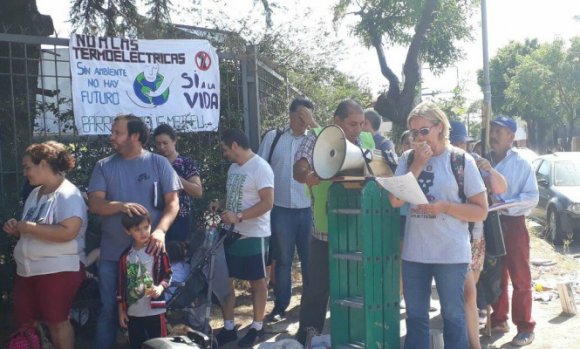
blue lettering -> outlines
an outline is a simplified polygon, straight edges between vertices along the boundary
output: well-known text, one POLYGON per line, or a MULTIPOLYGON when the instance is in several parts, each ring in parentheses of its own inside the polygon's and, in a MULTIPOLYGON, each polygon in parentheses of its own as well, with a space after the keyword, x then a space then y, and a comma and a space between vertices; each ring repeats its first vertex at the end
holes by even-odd
POLYGON ((99 104, 103 105, 108 104, 119 105, 120 101, 119 100, 119 96, 118 92, 110 92, 92 91, 88 91, 84 90, 80 92, 81 98, 81 102, 87 104, 99 104))
POLYGON ((87 67, 82 64, 82 62, 77 62, 77 75, 87 75, 91 74, 91 70, 90 67, 87 67))

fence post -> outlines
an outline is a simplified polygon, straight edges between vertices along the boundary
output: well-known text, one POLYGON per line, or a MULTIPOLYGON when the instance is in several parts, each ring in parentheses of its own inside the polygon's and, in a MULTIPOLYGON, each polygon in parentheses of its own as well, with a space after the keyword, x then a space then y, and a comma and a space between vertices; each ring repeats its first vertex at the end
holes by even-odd
POLYGON ((257 59, 257 45, 246 45, 245 69, 243 69, 242 76, 244 92, 244 124, 245 132, 249 139, 250 145, 253 150, 257 151, 260 139, 260 123, 261 125, 259 98, 259 85, 257 59))

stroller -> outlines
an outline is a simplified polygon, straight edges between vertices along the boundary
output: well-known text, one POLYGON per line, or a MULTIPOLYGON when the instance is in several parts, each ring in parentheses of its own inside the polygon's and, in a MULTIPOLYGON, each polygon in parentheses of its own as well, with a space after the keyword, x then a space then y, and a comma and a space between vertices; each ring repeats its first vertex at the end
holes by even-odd
POLYGON ((224 240, 232 234, 233 226, 225 228, 219 223, 219 212, 210 212, 206 218, 206 230, 201 239, 193 239, 185 260, 189 266, 186 277, 182 280, 173 281, 166 291, 166 306, 168 311, 174 313, 185 312, 187 316, 187 324, 190 328, 185 335, 173 337, 151 339, 142 344, 143 349, 180 348, 218 348, 209 323, 212 301, 223 304, 229 292, 229 279, 223 246, 224 240))

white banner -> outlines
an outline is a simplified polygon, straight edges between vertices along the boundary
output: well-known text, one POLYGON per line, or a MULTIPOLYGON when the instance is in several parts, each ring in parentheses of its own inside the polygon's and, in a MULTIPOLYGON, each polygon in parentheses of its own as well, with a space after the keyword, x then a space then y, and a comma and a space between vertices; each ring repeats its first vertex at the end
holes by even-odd
POLYGON ((76 126, 81 135, 110 134, 112 120, 118 115, 130 113, 143 118, 152 129, 165 122, 181 132, 216 131, 218 127, 220 104, 220 80, 218 55, 207 40, 145 40, 90 36, 78 34, 72 34, 70 42, 70 61, 72 81, 73 108, 76 126))

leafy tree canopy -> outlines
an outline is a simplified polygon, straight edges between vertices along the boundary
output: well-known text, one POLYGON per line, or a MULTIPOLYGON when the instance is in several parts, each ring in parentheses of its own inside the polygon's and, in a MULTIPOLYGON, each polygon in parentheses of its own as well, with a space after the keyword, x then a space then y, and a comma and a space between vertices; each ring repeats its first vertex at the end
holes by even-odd
POLYGON ((340 21, 348 15, 357 16, 357 21, 352 31, 366 46, 375 48, 382 74, 389 82, 388 91, 380 96, 375 106, 378 112, 398 125, 404 125, 406 117, 414 105, 417 93, 417 87, 420 82, 420 67, 425 62, 435 73, 442 70, 456 61, 463 55, 457 44, 460 40, 471 40, 471 27, 468 22, 479 2, 474 0, 340 0, 335 7, 335 21, 340 21), (403 70, 404 81, 403 84, 389 63, 384 48, 396 45, 408 47, 403 70))
MULTIPOLYGON (((491 59, 489 64, 490 74, 491 96, 492 109, 493 113, 513 115, 515 110, 510 109, 505 100, 505 91, 508 86, 509 82, 513 77, 515 73, 514 71, 522 57, 529 55, 537 49, 539 45, 537 39, 527 39, 522 43, 513 41, 504 47, 498 50, 496 56, 491 59)), ((483 71, 478 69, 477 76, 477 80, 483 92, 483 71)))

